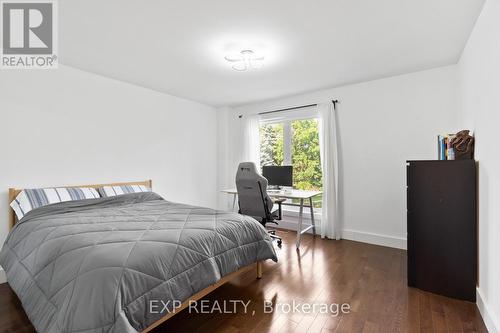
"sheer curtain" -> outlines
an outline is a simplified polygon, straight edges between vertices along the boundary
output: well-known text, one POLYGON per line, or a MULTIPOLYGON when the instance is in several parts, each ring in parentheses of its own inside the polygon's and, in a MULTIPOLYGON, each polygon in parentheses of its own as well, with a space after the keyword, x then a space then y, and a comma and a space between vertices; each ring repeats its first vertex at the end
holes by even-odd
POLYGON ((254 162, 258 170, 260 170, 260 148, 259 129, 259 125, 260 115, 243 115, 241 120, 243 121, 242 132, 242 144, 240 158, 240 162, 254 162))
POLYGON ((338 172, 339 168, 338 155, 338 147, 336 115, 336 111, 332 102, 318 104, 317 108, 319 119, 319 129, 320 155, 322 171, 323 185, 322 206, 321 229, 321 237, 340 240, 341 235, 341 228, 339 216, 339 199, 338 172))

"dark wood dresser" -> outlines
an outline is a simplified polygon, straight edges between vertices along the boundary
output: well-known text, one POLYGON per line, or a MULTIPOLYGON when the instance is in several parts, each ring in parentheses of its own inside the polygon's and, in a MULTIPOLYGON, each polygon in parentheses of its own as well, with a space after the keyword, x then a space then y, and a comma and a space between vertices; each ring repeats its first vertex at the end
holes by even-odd
POLYGON ((476 164, 474 160, 462 160, 458 161, 407 161, 407 218, 408 262, 408 285, 416 288, 454 298, 475 302, 476 296, 477 266, 477 239, 476 164))

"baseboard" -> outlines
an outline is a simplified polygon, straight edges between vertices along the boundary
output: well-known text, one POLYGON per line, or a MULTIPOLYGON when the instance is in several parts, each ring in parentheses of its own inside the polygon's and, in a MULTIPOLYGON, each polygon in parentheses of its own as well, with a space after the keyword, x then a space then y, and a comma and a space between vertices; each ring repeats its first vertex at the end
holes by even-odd
POLYGON ((7 282, 5 271, 0 267, 0 284, 3 283, 7 282))
POLYGON ((487 329, 489 333, 500 333, 500 325, 498 320, 490 309, 485 300, 480 288, 476 288, 476 303, 487 329))
MULTIPOLYGON (((407 242, 406 238, 379 234, 360 231, 349 229, 344 229, 342 233, 342 239, 352 240, 355 241, 372 244, 401 249, 407 249, 407 242)), ((278 228, 296 231, 297 229, 297 222, 285 220, 279 221, 278 228)), ((306 220, 302 227, 305 228, 310 225, 309 220, 306 220)), ((311 233, 312 235, 312 230, 310 230, 306 233, 311 233)), ((270 224, 267 226, 271 227, 274 225, 270 224)), ((316 231, 319 233, 319 230, 316 231)))
POLYGON ((355 241, 377 245, 401 249, 407 249, 407 242, 406 238, 386 235, 355 230, 349 229, 344 229, 342 233, 342 238, 355 241))

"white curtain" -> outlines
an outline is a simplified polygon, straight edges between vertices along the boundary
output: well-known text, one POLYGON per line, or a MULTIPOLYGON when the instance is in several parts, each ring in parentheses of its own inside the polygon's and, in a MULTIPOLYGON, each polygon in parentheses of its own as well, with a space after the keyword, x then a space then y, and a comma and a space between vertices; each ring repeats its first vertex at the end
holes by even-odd
POLYGON ((242 130, 243 138, 240 157, 240 162, 254 162, 258 170, 260 170, 260 148, 259 129, 259 125, 260 115, 243 115, 241 119, 243 123, 242 130))
POLYGON ((341 227, 339 217, 339 199, 338 172, 339 168, 338 155, 338 136, 336 116, 336 111, 332 102, 320 103, 317 107, 319 120, 320 157, 321 161, 323 184, 322 206, 321 229, 321 237, 340 240, 341 234, 341 227))

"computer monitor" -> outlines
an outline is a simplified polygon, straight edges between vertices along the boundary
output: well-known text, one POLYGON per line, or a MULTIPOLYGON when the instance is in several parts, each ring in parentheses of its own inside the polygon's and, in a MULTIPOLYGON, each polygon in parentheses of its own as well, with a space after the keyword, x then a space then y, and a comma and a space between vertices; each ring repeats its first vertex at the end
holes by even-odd
POLYGON ((263 166, 262 171, 262 175, 268 180, 268 184, 272 186, 293 186, 293 166, 263 166))

